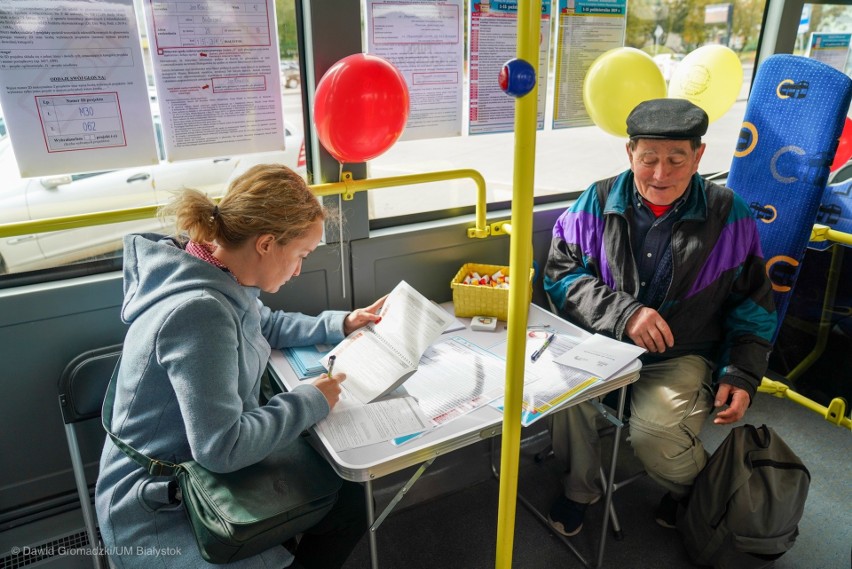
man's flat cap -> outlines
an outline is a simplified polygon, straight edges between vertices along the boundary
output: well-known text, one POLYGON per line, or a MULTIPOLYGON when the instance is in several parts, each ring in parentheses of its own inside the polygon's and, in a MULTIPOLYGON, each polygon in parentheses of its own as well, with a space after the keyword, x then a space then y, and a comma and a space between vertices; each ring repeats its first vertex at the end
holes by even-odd
POLYGON ((704 110, 685 99, 662 98, 645 101, 636 106, 627 117, 627 133, 630 138, 677 139, 686 139, 699 138, 706 133, 709 122, 708 116, 704 110))

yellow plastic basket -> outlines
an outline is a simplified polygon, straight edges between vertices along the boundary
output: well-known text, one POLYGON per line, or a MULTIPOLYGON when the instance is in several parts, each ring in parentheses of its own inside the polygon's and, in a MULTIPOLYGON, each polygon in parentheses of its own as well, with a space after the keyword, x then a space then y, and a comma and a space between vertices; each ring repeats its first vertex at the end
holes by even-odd
MULTIPOLYGON (((466 263, 459 270, 451 282, 455 314, 459 317, 490 316, 506 321, 508 317, 509 289, 494 288, 490 286, 481 286, 464 284, 465 277, 472 272, 490 276, 500 270, 505 275, 511 277, 509 267, 474 263, 466 263)), ((531 289, 534 270, 530 268, 529 277, 529 285, 531 289)))

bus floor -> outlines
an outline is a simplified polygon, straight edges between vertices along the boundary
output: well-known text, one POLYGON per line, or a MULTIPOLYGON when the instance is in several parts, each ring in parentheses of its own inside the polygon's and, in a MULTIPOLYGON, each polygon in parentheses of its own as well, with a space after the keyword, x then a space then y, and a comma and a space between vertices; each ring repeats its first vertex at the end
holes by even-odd
MULTIPOLYGON (((425 484, 455 486, 449 493, 409 501, 409 494, 377 531, 379 566, 383 569, 483 569, 495 567, 499 482, 490 475, 490 468, 481 456, 442 468, 440 461, 451 456, 439 458, 431 467, 437 470, 425 484)), ((852 439, 848 430, 829 424, 817 414, 795 403, 760 393, 744 418, 746 423, 771 426, 800 457, 812 473, 809 494, 795 546, 774 563, 776 569, 816 569, 849 568, 852 541, 852 486, 848 467, 852 449, 852 439)), ((654 522, 653 513, 664 491, 648 477, 644 477, 615 493, 614 501, 625 535, 617 542, 609 532, 602 567, 632 569, 693 568, 676 531, 660 527, 654 522)), ((521 504, 517 505, 512 567, 524 569, 581 568, 582 564, 562 543, 521 504)), ((519 491, 544 513, 561 488, 553 459, 537 463, 533 456, 548 444, 546 431, 534 437, 524 436, 521 452, 519 491)), ((595 560, 603 513, 602 501, 588 509, 584 529, 570 540, 586 559, 595 560)), ((365 569, 371 567, 368 540, 363 538, 343 569, 365 569)), ((701 436, 710 453, 719 445, 731 427, 708 424, 701 436)), ((628 473, 637 466, 628 446, 622 447, 618 470, 628 473)), ((376 491, 380 510, 384 497, 376 491)))

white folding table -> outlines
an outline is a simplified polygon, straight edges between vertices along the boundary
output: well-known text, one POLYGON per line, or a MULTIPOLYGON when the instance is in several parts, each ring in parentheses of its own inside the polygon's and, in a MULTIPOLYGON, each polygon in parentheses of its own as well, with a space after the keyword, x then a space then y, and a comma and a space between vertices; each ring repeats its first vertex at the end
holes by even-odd
MULTIPOLYGON (((378 569, 376 530, 404 496, 437 457, 501 433, 503 414, 488 404, 443 424, 408 442, 397 446, 389 441, 337 452, 315 428, 311 428, 312 443, 328 460, 337 473, 345 480, 365 483, 367 508, 370 530, 368 535, 373 569, 378 569), (374 506, 372 481, 414 465, 421 465, 377 518, 374 506)), ((638 379, 640 364, 637 359, 615 377, 593 387, 558 407, 562 408, 621 389, 619 409, 613 421, 617 427, 616 444, 620 433, 620 422, 626 386, 638 379)), ((505 322, 499 322, 496 331, 471 331, 468 318, 458 318, 465 324, 465 328, 447 334, 461 337, 484 349, 505 345, 506 333, 505 322)), ((528 320, 528 327, 563 333, 587 334, 574 325, 535 305, 531 305, 528 320)), ((269 363, 272 375, 286 391, 299 385, 299 379, 282 352, 274 349, 269 363)), ((606 510, 598 555, 598 564, 602 558, 606 535, 613 483, 614 467, 618 445, 614 444, 606 497, 606 510)), ((564 541, 586 567, 591 566, 570 542, 564 541)), ((452 302, 441 304, 448 312, 453 313, 452 302)), ((531 507, 529 503, 521 500, 526 506, 531 507)), ((535 512, 541 520, 541 513, 535 512)))

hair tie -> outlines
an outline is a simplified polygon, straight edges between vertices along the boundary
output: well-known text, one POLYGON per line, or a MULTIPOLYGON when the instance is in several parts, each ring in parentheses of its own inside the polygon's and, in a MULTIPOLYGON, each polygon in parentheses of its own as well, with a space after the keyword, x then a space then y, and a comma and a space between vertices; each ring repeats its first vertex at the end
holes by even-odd
POLYGON ((218 214, 220 213, 218 205, 214 205, 212 216, 214 220, 215 219, 220 215, 218 214))

